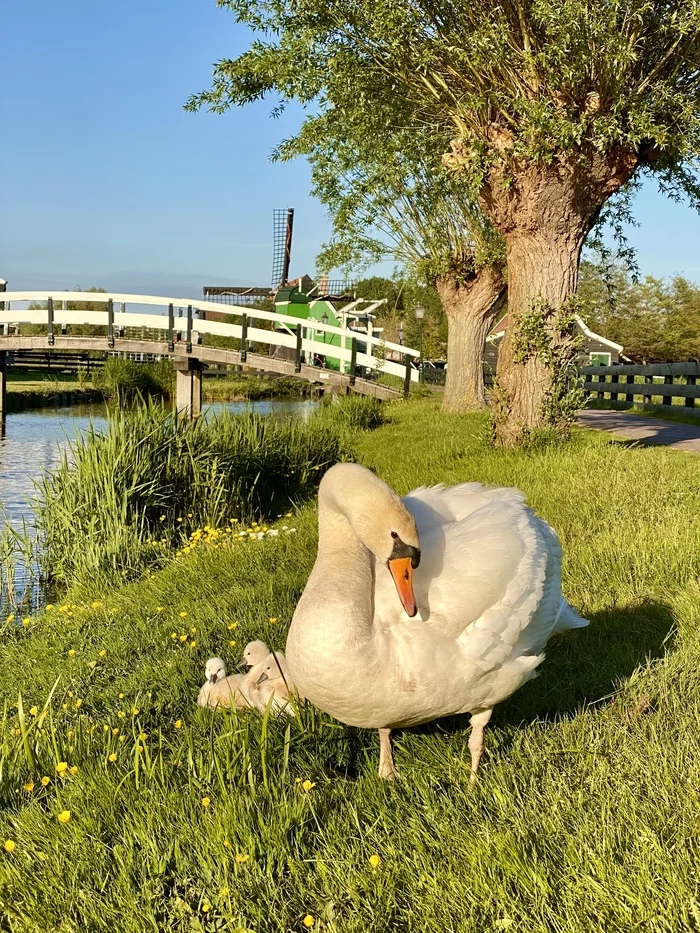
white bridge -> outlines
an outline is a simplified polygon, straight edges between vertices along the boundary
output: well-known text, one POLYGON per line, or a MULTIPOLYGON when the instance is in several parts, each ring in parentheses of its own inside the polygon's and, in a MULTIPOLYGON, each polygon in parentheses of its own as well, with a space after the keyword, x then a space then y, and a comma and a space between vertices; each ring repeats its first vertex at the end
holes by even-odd
POLYGON ((0 291, 0 378, 2 382, 0 404, 4 413, 6 352, 16 350, 92 350, 149 354, 172 358, 177 374, 177 408, 195 417, 201 410, 201 364, 239 365, 295 377, 341 393, 352 391, 381 398, 393 398, 408 393, 411 381, 418 382, 419 374, 410 361, 419 357, 419 351, 381 339, 350 327, 339 327, 315 320, 247 307, 183 298, 96 292, 50 291, 0 291), (64 332, 69 325, 95 325, 105 330, 97 336, 75 336, 64 332), (239 351, 208 345, 207 337, 231 337, 241 342, 239 351), (44 325, 46 332, 39 335, 22 334, 22 324, 44 325), (311 363, 319 358, 339 361, 340 371, 311 363), (376 382, 381 374, 399 378, 397 388, 376 382), (72 302, 90 303, 90 310, 73 310, 68 307, 72 302), (283 347, 284 359, 271 354, 283 347), (133 336, 133 328, 143 331, 140 337, 133 336), (258 351, 260 345, 268 349, 267 355, 258 351), (269 321, 270 330, 257 325, 269 321), (257 352, 250 352, 249 344, 254 342, 257 352), (128 327, 132 336, 123 335, 128 327), (358 367, 364 376, 356 375, 358 367))

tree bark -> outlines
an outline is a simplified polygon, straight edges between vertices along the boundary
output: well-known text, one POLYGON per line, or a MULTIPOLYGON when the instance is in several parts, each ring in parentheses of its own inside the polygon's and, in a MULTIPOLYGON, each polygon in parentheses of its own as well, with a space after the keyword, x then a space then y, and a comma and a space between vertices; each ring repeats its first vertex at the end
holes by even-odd
POLYGON ((639 162, 638 156, 630 150, 620 149, 605 153, 590 151, 556 159, 550 163, 534 162, 521 165, 510 163, 508 176, 502 165, 493 170, 481 194, 481 206, 505 238, 507 251, 509 303, 508 325, 500 348, 497 381, 493 407, 495 442, 504 447, 514 447, 538 429, 564 427, 552 402, 555 394, 556 365, 543 352, 523 352, 522 324, 537 305, 543 311, 545 336, 555 349, 566 338, 559 332, 555 313, 576 291, 581 248, 606 199, 630 179, 639 162))
POLYGON ((483 369, 485 340, 505 303, 506 287, 503 269, 497 265, 483 267, 469 275, 465 281, 453 275, 443 275, 436 280, 436 288, 448 321, 448 342, 446 379, 442 410, 449 412, 461 412, 482 409, 486 404, 483 369))

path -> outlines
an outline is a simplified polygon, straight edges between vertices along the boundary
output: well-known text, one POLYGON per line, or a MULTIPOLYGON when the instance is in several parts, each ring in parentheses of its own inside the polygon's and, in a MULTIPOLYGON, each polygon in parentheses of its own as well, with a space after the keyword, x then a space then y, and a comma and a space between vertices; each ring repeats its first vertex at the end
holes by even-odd
POLYGON ((612 432, 627 439, 638 441, 644 444, 657 444, 700 454, 700 424, 697 426, 650 418, 609 410, 585 410, 578 413, 578 423, 583 426, 612 432))

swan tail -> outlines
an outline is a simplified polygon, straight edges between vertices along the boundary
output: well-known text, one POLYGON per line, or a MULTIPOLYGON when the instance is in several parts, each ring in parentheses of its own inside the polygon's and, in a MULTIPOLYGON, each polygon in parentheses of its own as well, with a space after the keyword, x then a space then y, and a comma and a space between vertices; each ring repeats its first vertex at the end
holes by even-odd
POLYGON ((572 629, 577 629, 586 627, 590 624, 589 620, 583 617, 562 597, 561 604, 556 617, 552 633, 560 632, 572 629))

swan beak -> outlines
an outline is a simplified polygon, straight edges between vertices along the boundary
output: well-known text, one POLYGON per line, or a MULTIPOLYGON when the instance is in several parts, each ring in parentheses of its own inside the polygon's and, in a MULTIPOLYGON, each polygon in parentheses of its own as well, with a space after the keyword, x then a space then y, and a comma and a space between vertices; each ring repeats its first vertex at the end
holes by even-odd
POLYGON ((217 682, 218 676, 216 673, 212 673, 209 679, 209 683, 213 685, 217 682))
POLYGON ((257 680, 256 683, 258 685, 269 679, 267 674, 264 671, 257 680))
POLYGON ((388 567, 394 580, 397 590, 399 596, 405 611, 410 618, 414 617, 417 613, 417 607, 412 583, 413 569, 411 556, 391 559, 388 562, 388 567))

